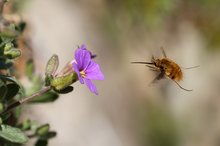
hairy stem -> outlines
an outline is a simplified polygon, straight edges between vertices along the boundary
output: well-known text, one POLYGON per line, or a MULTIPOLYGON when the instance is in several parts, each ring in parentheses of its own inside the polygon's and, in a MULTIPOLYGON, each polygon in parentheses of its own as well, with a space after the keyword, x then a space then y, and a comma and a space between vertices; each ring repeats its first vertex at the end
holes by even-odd
POLYGON ((24 103, 25 103, 31 100, 35 97, 40 96, 45 93, 51 90, 51 88, 52 87, 48 86, 31 95, 24 98, 9 105, 1 114, 2 115, 9 112, 10 111, 15 108, 23 104, 24 103))

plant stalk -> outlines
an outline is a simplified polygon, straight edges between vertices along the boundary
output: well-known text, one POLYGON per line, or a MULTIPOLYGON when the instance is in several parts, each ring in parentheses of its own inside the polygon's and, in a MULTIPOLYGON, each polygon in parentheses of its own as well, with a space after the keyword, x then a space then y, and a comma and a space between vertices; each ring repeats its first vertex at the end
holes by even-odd
POLYGON ((51 90, 51 86, 48 86, 31 95, 24 98, 9 105, 0 115, 5 115, 3 114, 7 113, 13 109, 31 100, 35 97, 40 96, 45 93, 51 90))

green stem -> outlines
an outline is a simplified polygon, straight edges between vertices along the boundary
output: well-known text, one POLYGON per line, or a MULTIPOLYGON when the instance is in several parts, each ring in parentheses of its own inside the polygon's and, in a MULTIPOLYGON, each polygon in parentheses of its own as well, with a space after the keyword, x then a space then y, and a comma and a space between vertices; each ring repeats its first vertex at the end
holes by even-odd
POLYGON ((29 101, 35 97, 40 96, 45 93, 51 90, 51 88, 52 87, 48 86, 35 93, 22 99, 11 104, 0 114, 2 115, 9 112, 10 111, 15 108, 23 104, 24 103, 25 103, 29 101))

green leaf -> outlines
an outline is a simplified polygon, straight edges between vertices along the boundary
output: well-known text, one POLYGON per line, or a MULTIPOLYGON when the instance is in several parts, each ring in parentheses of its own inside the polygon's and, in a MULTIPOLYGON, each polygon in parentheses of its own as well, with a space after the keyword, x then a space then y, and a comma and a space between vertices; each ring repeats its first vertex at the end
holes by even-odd
POLYGON ((5 58, 1 58, 0 61, 0 69, 8 69, 13 66, 13 62, 9 59, 5 58))
POLYGON ((40 136, 44 136, 45 135, 49 132, 50 126, 49 124, 44 124, 46 125, 43 125, 36 129, 36 134, 40 136))
POLYGON ((0 126, 3 122, 3 120, 0 116, 0 126))
POLYGON ((21 50, 14 48, 12 49, 11 49, 8 51, 4 51, 4 55, 9 59, 14 59, 20 56, 21 56, 21 50))
POLYGON ((4 82, 0 79, 0 100, 3 100, 5 97, 7 93, 7 87, 4 82))
POLYGON ((23 20, 22 23, 21 21, 17 27, 17 29, 19 32, 23 32, 26 27, 26 24, 23 20))
POLYGON ((11 82, 15 83, 19 85, 19 83, 16 79, 15 77, 3 75, 0 75, 0 79, 2 79, 2 80, 11 82))
POLYGON ((0 33, 1 37, 8 38, 16 38, 18 36, 19 32, 15 30, 15 25, 11 24, 10 26, 6 27, 4 27, 0 33))
POLYGON ((32 59, 31 59, 27 61, 26 64, 25 72, 27 76, 30 80, 33 78, 34 74, 34 64, 32 59))
POLYGON ((19 85, 14 83, 9 83, 11 84, 7 84, 7 93, 5 97, 6 100, 8 101, 12 99, 12 98, 16 96, 19 91, 20 87, 19 85))
POLYGON ((27 142, 28 141, 28 137, 19 129, 14 127, 12 127, 8 125, 1 125, 0 136, 1 137, 11 142, 15 143, 19 143, 23 144, 27 142))
POLYGON ((46 140, 42 140, 41 139, 37 140, 37 142, 35 144, 35 146, 47 146, 48 145, 48 141, 46 140))
POLYGON ((45 86, 50 86, 51 82, 51 81, 53 78, 53 76, 51 75, 47 75, 45 78, 45 86))
MULTIPOLYGON (((3 121, 5 121, 9 119, 12 113, 8 113, 4 114, 1 116, 2 120, 3 121)), ((3 122, 3 123, 4 123, 5 122, 3 122)))
POLYGON ((49 60, 47 63, 45 71, 45 75, 48 76, 52 75, 53 76, 57 70, 57 69, 59 65, 59 59, 57 55, 55 53, 49 60))
POLYGON ((4 51, 8 51, 12 49, 13 47, 14 49, 14 47, 13 43, 9 42, 10 43, 6 43, 4 49, 4 51))
MULTIPOLYGON (((4 104, 2 103, 0 103, 0 113, 3 112, 4 108, 4 104)), ((1 126, 1 121, 0 124, 1 126)))
POLYGON ((58 99, 59 95, 56 93, 51 91, 49 92, 48 92, 44 94, 43 95, 36 98, 29 102, 32 103, 46 103, 56 101, 54 100, 58 99))
POLYGON ((23 130, 29 130, 31 127, 31 120, 27 119, 29 120, 26 120, 19 125, 19 127, 23 130))
POLYGON ((57 133, 54 131, 50 131, 44 135, 41 136, 40 139, 45 140, 46 140, 56 137, 57 133))
POLYGON ((72 92, 74 88, 71 86, 69 86, 61 90, 56 91, 57 93, 62 94, 66 94, 72 92))

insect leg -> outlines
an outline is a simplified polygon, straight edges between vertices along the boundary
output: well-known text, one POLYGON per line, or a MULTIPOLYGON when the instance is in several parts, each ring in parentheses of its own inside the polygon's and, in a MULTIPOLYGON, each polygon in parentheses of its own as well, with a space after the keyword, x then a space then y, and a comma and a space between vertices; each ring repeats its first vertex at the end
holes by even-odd
POLYGON ((187 67, 182 67, 180 68, 187 69, 191 69, 196 68, 201 66, 199 65, 195 66, 185 68, 187 67))
POLYGON ((167 56, 163 47, 160 47, 161 50, 164 57, 167 58, 167 56))
POLYGON ((187 89, 183 87, 177 82, 175 80, 171 80, 173 81, 182 89, 186 91, 194 91, 191 89, 187 89))
POLYGON ((155 62, 155 58, 152 54, 151 61, 151 62, 155 62))
POLYGON ((154 66, 147 65, 145 66, 149 67, 150 70, 153 71, 159 72, 160 70, 160 69, 154 66))

